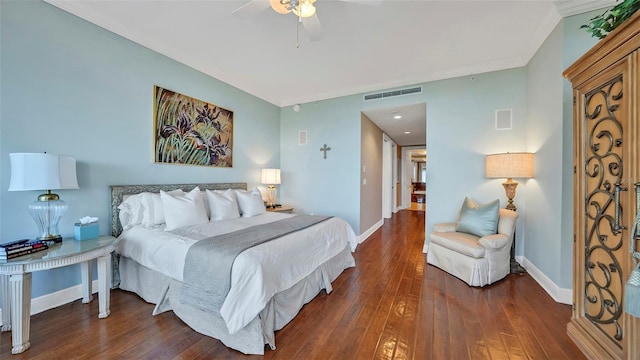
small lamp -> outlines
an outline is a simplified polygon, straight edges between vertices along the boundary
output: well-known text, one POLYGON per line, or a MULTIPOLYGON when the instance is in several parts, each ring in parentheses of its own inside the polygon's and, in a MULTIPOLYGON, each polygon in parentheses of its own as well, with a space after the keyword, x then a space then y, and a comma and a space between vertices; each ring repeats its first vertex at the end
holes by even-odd
POLYGON ((78 189, 76 170, 76 159, 72 157, 41 153, 10 153, 11 173, 9 191, 23 191, 46 190, 47 192, 38 196, 38 200, 28 206, 29 212, 38 226, 41 235, 36 239, 54 243, 62 242, 62 238, 58 230, 58 224, 67 207, 66 203, 60 199, 57 194, 53 194, 50 190, 65 189, 78 189))
POLYGON ((280 169, 273 169, 267 168, 262 170, 262 179, 261 183, 268 185, 266 190, 267 200, 267 207, 275 208, 275 201, 277 193, 277 189, 275 187, 276 184, 281 184, 280 169))
MULTIPOLYGON (((488 178, 507 178, 506 182, 502 184, 505 190, 508 201, 506 209, 516 211, 517 209, 513 202, 516 192, 517 182, 513 181, 513 178, 529 178, 533 177, 533 165, 534 153, 500 153, 498 154, 491 154, 486 156, 485 167, 485 176, 488 178)), ((510 258, 510 269, 512 273, 522 273, 527 271, 515 260, 515 231, 514 233, 514 239, 512 242, 510 258)))
POLYGON ((515 197, 517 184, 512 178, 529 178, 533 177, 533 163, 534 153, 501 153, 499 154, 491 154, 486 156, 485 169, 485 176, 488 178, 507 178, 506 182, 502 184, 505 189, 506 195, 508 199, 507 209, 515 211, 517 207, 512 203, 515 197))

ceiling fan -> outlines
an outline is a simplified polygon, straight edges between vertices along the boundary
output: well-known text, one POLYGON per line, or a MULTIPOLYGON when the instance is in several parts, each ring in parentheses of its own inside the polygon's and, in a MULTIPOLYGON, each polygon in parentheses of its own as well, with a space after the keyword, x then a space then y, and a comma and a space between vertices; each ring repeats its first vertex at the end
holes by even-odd
MULTIPOLYGON (((315 41, 320 40, 323 36, 323 29, 316 12, 316 0, 252 0, 232 12, 233 15, 243 19, 248 18, 270 7, 278 13, 283 14, 294 13, 298 18, 310 40, 315 41)), ((340 1, 357 3, 371 5, 377 5, 383 0, 338 0, 340 1)))

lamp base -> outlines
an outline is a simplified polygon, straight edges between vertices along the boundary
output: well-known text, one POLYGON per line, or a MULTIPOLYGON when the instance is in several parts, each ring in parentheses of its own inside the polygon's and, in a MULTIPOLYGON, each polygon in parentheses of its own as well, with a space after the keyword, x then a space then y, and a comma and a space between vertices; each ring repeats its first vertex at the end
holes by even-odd
POLYGON ((275 203, 277 194, 277 190, 274 185, 269 185, 266 190, 266 199, 267 197, 266 206, 268 208, 276 208, 275 203))
POLYGON ((515 274, 523 274, 527 272, 526 269, 521 266, 517 261, 513 260, 511 260, 510 265, 510 273, 515 274))
POLYGON ((36 240, 41 240, 49 245, 61 242, 62 238, 58 230, 58 225, 60 220, 67 209, 67 205, 64 201, 59 199, 58 195, 52 194, 48 190, 48 193, 40 195, 39 200, 30 204, 28 208, 32 217, 38 226, 40 235, 36 240))

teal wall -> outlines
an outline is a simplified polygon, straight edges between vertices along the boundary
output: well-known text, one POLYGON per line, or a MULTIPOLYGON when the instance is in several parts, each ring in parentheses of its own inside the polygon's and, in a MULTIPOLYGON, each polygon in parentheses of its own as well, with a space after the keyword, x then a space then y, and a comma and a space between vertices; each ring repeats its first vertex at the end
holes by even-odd
POLYGON ((489 153, 509 151, 523 151, 526 138, 526 72, 524 68, 509 70, 420 84, 424 87, 421 94, 364 102, 362 94, 303 104, 299 112, 294 112, 291 107, 283 108, 281 127, 281 165, 289 180, 282 179, 281 194, 285 202, 295 203, 296 208, 306 212, 339 214, 347 219, 358 233, 366 231, 360 224, 359 209, 361 157, 359 153, 361 138, 361 111, 409 104, 426 103, 427 113, 427 207, 427 231, 434 223, 454 220, 465 196, 469 195, 483 202, 498 198, 505 203, 504 190, 499 179, 489 180, 484 177, 484 156, 489 153), (494 122, 495 109, 513 108, 513 130, 496 132, 494 122), (299 130, 308 130, 309 146, 296 145, 299 130), (323 160, 319 149, 325 143, 332 147, 327 160, 323 160))
POLYGON ((427 207, 426 234, 427 237, 435 223, 450 222, 455 219, 465 196, 469 196, 480 202, 486 202, 499 198, 504 207, 506 199, 500 179, 486 179, 484 172, 484 160, 486 154, 509 151, 513 152, 525 150, 526 84, 525 70, 520 68, 421 84, 424 92, 409 101, 426 103, 427 115, 427 137, 426 141, 427 157, 427 193, 426 197, 427 207), (513 130, 495 130, 495 109, 513 108, 513 130))
POLYGON ((527 181, 527 218, 524 248, 524 256, 560 288, 572 289, 573 252, 573 113, 571 84, 562 77, 562 72, 598 41, 579 27, 603 10, 592 12, 569 17, 560 22, 538 50, 527 66, 527 103, 528 107, 527 144, 529 150, 536 153, 535 164, 535 178, 527 181))
POLYGON ((562 26, 558 25, 542 45, 527 66, 527 103, 528 107, 527 126, 527 149, 535 154, 534 178, 526 181, 527 191, 525 199, 527 204, 525 231, 525 241, 522 247, 525 257, 548 277, 557 282, 560 277, 562 262, 561 244, 565 239, 561 239, 562 181, 563 159, 561 155, 563 150, 562 109, 562 26))
MULTIPOLYGON (((280 109, 275 106, 47 4, 39 1, 0 1, 1 30, 0 193, 0 242, 36 236, 37 228, 27 212, 27 205, 36 199, 38 191, 8 192, 10 173, 9 152, 46 152, 75 156, 78 162, 77 170, 80 189, 57 191, 70 207, 59 225, 63 236, 73 236, 73 224, 80 216, 89 215, 100 217, 101 234, 109 233, 109 185, 120 184, 171 183, 246 181, 250 188, 259 184, 261 167, 280 167, 280 109), (234 110, 234 139, 233 168, 217 168, 153 164, 153 94, 154 84, 234 110)), ((33 274, 33 296, 37 297, 80 283, 79 267, 68 267, 33 274)))
POLYGON ((282 182, 280 189, 281 202, 293 205, 299 213, 328 214, 341 217, 348 221, 358 235, 360 226, 360 189, 359 185, 360 173, 360 104, 356 101, 357 95, 306 104, 302 104, 299 112, 293 111, 292 107, 283 108, 281 114, 280 139, 282 182), (300 131, 307 131, 307 145, 298 145, 298 136, 300 131), (327 152, 327 159, 323 159, 323 154, 319 149, 325 144, 332 149, 327 152))

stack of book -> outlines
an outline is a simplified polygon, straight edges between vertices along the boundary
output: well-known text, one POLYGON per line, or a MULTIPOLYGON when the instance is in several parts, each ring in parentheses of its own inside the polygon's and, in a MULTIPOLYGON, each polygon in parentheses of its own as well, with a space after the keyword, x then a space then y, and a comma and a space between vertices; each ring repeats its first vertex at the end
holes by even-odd
POLYGON ((48 245, 40 240, 35 240, 24 239, 20 240, 14 241, 8 243, 0 244, 0 262, 15 258, 21 256, 44 250, 48 249, 48 245))

